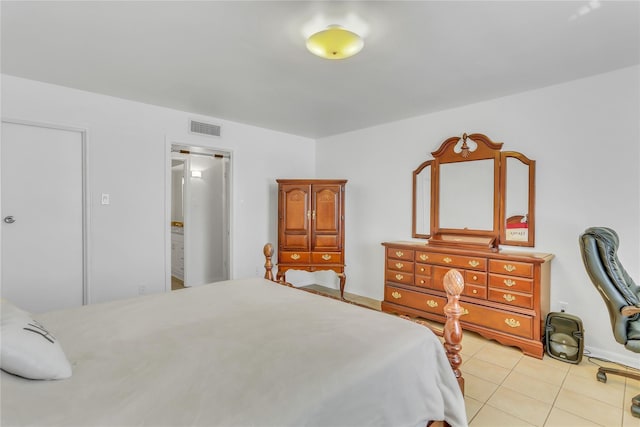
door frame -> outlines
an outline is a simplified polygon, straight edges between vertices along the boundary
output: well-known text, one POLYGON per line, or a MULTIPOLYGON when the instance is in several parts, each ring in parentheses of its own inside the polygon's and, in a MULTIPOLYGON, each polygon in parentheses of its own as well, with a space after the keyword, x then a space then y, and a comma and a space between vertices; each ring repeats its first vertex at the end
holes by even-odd
POLYGON ((165 218, 164 222, 165 226, 165 292, 171 291, 171 193, 172 189, 171 176, 172 145, 192 147, 210 151, 216 151, 228 155, 229 162, 228 173, 228 201, 227 205, 228 225, 228 234, 227 238, 228 254, 228 269, 229 279, 234 279, 233 244, 234 227, 233 218, 233 150, 228 148, 221 148, 205 144, 200 139, 189 140, 192 138, 186 137, 179 137, 165 136, 165 218))
MULTIPOLYGON (((91 299, 90 291, 88 266, 90 263, 89 237, 90 223, 90 196, 88 191, 89 185, 89 177, 87 172, 89 164, 88 139, 89 129, 72 125, 45 122, 7 117, 2 117, 0 121, 2 124, 6 123, 73 132, 78 132, 81 137, 81 172, 82 187, 81 191, 82 207, 82 227, 81 225, 82 236, 82 304, 87 305, 91 299)), ((2 255, 0 252, 0 272, 2 267, 2 255)), ((0 228, 0 240, 2 237, 1 226, 0 228)))

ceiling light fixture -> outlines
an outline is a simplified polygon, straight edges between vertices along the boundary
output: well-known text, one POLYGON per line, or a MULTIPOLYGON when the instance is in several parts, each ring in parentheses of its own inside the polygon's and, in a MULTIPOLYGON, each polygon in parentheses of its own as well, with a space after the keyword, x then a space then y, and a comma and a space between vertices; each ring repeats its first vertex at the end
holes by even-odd
POLYGON ((344 59, 352 56, 360 52, 364 45, 363 39, 357 34, 338 25, 331 25, 327 28, 313 34, 307 39, 306 47, 312 53, 320 57, 327 59, 344 59))

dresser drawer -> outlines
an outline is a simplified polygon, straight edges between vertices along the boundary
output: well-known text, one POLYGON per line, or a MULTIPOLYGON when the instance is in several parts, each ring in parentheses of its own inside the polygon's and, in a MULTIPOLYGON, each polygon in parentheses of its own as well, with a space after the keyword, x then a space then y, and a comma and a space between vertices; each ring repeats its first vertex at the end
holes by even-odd
POLYGON ((318 264, 328 263, 333 264, 338 263, 342 263, 342 254, 339 252, 312 252, 311 255, 312 262, 318 264))
POLYGON ((478 257, 471 257, 456 255, 437 253, 430 253, 430 262, 434 264, 446 266, 451 268, 458 267, 456 268, 472 269, 482 271, 486 271, 486 258, 478 257))
POLYGON ((306 252, 287 252, 283 251, 281 254, 281 259, 278 260, 279 263, 301 263, 308 264, 310 260, 310 253, 306 252))
POLYGON ((431 262, 431 256, 434 254, 426 252, 416 251, 415 254, 415 261, 424 263, 427 262, 431 262))
POLYGON ((482 299, 487 299, 487 290, 486 285, 477 285, 466 283, 462 293, 462 295, 470 296, 475 298, 482 299))
POLYGON ((496 309, 460 302, 463 309, 463 314, 459 320, 486 327, 513 335, 531 339, 533 331, 533 317, 522 315, 496 309))
POLYGON ((415 273, 418 275, 430 276, 432 275, 431 271, 432 267, 431 265, 416 263, 415 266, 415 273))
POLYGON ((529 278, 533 277, 533 264, 528 263, 508 261, 498 260, 489 260, 489 272, 517 276, 529 277, 529 278))
POLYGON ((414 266, 413 262, 409 261, 402 260, 396 259, 387 259, 387 268, 391 270, 404 272, 413 273, 414 266))
POLYGON ((387 248, 387 258, 400 259, 409 261, 413 261, 414 257, 414 251, 412 250, 403 249, 395 248, 387 248))
POLYGON ((513 276, 509 276, 494 274, 489 274, 489 287, 497 288, 519 292, 531 293, 533 290, 533 280, 520 277, 513 276))
POLYGON ((428 288, 434 289, 433 284, 432 278, 428 276, 415 275, 415 286, 423 287, 428 288))
POLYGON ((467 284, 486 285, 487 281, 487 274, 482 272, 472 271, 465 271, 464 276, 465 280, 465 284, 467 284))
POLYGON ((533 299, 531 294, 526 294, 515 292, 506 291, 502 289, 489 288, 489 294, 488 299, 496 302, 508 304, 514 306, 525 308, 532 308, 533 299))
POLYGON ((397 288, 390 286, 385 286, 385 301, 425 311, 436 314, 443 315, 444 313, 443 309, 447 301, 445 298, 397 288))
POLYGON ((409 273, 390 270, 387 270, 386 275, 386 279, 388 282, 392 282, 405 284, 412 285, 414 284, 414 278, 413 274, 409 273))

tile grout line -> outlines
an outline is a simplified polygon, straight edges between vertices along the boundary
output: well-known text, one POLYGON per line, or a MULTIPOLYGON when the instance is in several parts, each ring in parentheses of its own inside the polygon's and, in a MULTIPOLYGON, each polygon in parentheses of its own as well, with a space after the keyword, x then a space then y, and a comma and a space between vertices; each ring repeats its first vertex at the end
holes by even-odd
MULTIPOLYGON (((508 377, 513 373, 515 368, 522 359, 523 356, 521 356, 516 364, 509 370, 509 374, 505 376, 497 386, 495 390, 489 395, 485 402, 483 402, 480 408, 472 418, 472 419, 467 422, 471 423, 486 405, 494 409, 505 413, 526 423, 531 425, 530 421, 508 413, 488 403, 495 393, 501 388, 508 377)), ((481 359, 476 359, 488 363, 501 368, 505 368, 504 366, 498 365, 488 361, 481 359)), ((477 355, 485 346, 484 344, 470 359, 474 358, 476 353, 477 355)), ((508 387, 504 387, 510 390, 508 387)), ((492 381, 484 380, 490 382, 492 381)), ((522 394, 520 393, 516 391, 517 393, 522 394)), ((523 395, 527 397, 529 396, 523 395)))

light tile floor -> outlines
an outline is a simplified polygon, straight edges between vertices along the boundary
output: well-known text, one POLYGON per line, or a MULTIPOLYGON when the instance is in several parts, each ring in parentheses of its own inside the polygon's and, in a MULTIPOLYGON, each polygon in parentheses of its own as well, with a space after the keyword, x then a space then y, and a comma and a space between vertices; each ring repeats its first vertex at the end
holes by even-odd
POLYGON ((640 382, 608 374, 607 384, 596 381, 597 364, 612 366, 616 365, 596 360, 590 361, 586 355, 578 366, 545 356, 542 360, 523 355, 519 349, 503 346, 467 330, 464 335, 462 343, 462 370, 465 381, 465 398, 468 421, 471 427, 486 426, 521 426, 576 427, 591 426, 640 427, 640 418, 633 418, 629 409, 632 397, 640 393, 640 382))
MULTIPOLYGON (((578 365, 560 361, 545 355, 542 360, 524 355, 519 349, 505 346, 469 331, 464 331, 461 354, 463 362, 461 368, 465 382, 465 404, 470 427, 514 427, 518 426, 575 427, 603 426, 610 427, 640 427, 640 418, 633 417, 630 411, 631 399, 640 393, 640 381, 612 375, 607 375, 607 384, 596 380, 597 364, 614 367, 619 367, 614 364, 596 360, 590 361, 586 354, 578 365)), ((380 310, 380 301, 374 300, 345 292, 345 299, 380 310)), ((320 287, 311 287, 335 296, 340 292, 320 287)), ((435 328, 442 326, 434 323, 435 328)))

